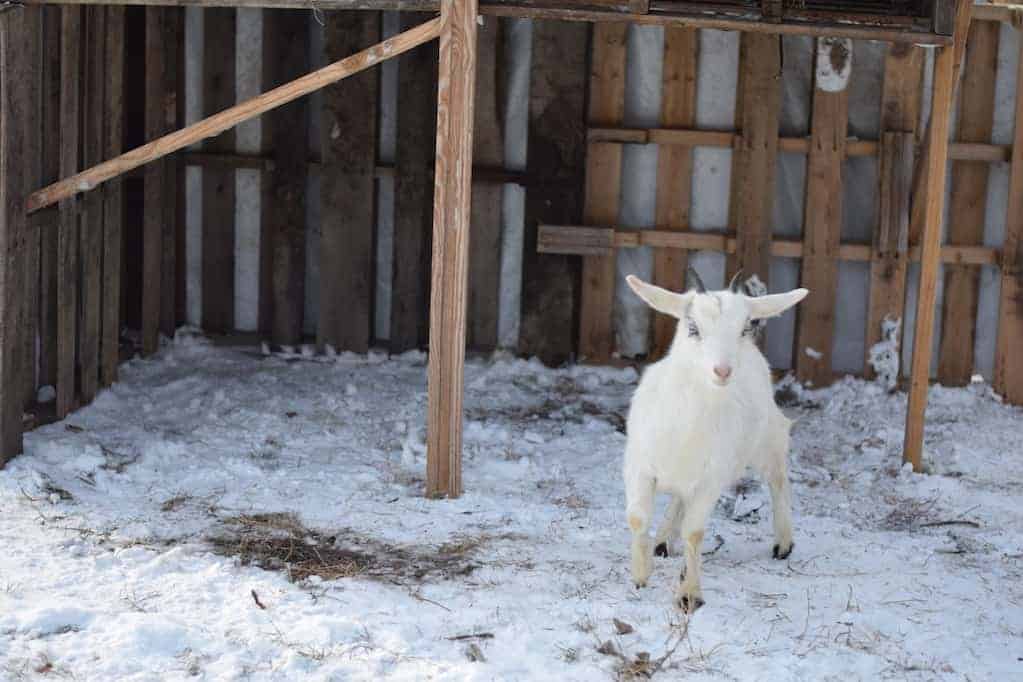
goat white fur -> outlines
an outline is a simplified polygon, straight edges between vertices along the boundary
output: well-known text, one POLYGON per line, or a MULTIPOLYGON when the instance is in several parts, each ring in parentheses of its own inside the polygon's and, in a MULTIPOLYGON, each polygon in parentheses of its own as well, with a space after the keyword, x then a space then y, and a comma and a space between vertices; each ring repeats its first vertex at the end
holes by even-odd
POLYGON ((768 363, 755 343, 752 321, 779 315, 808 295, 806 288, 769 296, 750 297, 738 292, 733 283, 727 290, 705 292, 697 276, 696 287, 681 295, 644 282, 631 275, 626 280, 635 293, 656 310, 680 319, 669 354, 646 369, 632 400, 627 423, 627 442, 623 466, 628 523, 632 533, 632 576, 637 588, 645 585, 651 573, 652 555, 648 534, 656 492, 670 493, 673 497, 656 539, 658 554, 666 554, 675 541, 681 540, 685 564, 676 592, 676 606, 690 612, 702 605, 700 552, 707 518, 725 487, 735 483, 750 466, 766 479, 771 491, 775 538, 774 557, 784 559, 793 547, 787 461, 791 423, 775 405, 768 363))

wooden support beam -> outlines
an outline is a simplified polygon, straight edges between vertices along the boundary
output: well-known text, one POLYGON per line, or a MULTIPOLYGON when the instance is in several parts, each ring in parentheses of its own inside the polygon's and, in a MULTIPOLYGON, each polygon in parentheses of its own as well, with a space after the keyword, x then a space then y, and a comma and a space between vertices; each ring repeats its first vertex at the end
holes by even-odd
MULTIPOLYGON (((427 346, 429 329, 431 221, 436 220, 433 207, 435 158, 438 53, 436 45, 427 45, 407 54, 398 60, 398 91, 401 95, 397 114, 396 169, 394 192, 393 272, 392 276, 389 345, 391 352, 396 353, 427 346)), ((402 15, 402 29, 407 28, 419 20, 417 14, 402 15)))
POLYGON ((780 39, 776 36, 750 33, 742 35, 740 53, 740 92, 737 98, 741 105, 737 115, 741 119, 742 140, 733 165, 732 190, 739 243, 738 250, 730 271, 743 270, 746 277, 757 275, 766 285, 769 281, 770 245, 772 228, 776 162, 778 147, 781 82, 781 64, 780 39))
POLYGON ((585 24, 540 20, 533 23, 527 161, 527 176, 530 180, 526 187, 520 312, 519 353, 556 366, 568 361, 574 356, 577 327, 576 313, 579 293, 579 259, 561 255, 541 255, 537 248, 541 224, 576 224, 582 222, 586 148, 585 129, 589 29, 585 24))
MULTIPOLYGON (((181 270, 185 267, 183 242, 179 247, 179 237, 184 235, 183 215, 179 221, 179 209, 183 210, 183 204, 179 200, 179 194, 184 192, 184 176, 181 170, 181 158, 176 154, 163 159, 163 174, 164 184, 161 196, 163 211, 162 232, 159 332, 169 338, 173 338, 178 322, 178 293, 184 286, 181 270)), ((163 112, 164 122, 161 134, 175 130, 185 122, 183 104, 179 106, 178 95, 179 80, 184 78, 184 63, 180 54, 184 49, 184 25, 182 8, 165 8, 163 20, 163 112)))
MULTIPOLYGON (((22 8, 25 15, 23 23, 25 58, 31 66, 26 75, 27 79, 25 96, 27 128, 24 132, 25 177, 23 187, 39 186, 42 182, 42 130, 41 97, 43 71, 42 66, 42 21, 43 7, 22 8)), ((37 339, 40 309, 40 241, 38 233, 33 232, 26 234, 23 294, 23 313, 24 327, 20 336, 21 358, 18 362, 21 369, 22 403, 26 406, 35 403, 37 382, 37 339)))
MULTIPOLYGON (((272 263, 271 319, 262 321, 261 328, 269 328, 271 341, 277 345, 299 344, 303 336, 306 244, 305 239, 308 130, 308 106, 305 99, 298 99, 269 113, 263 121, 263 146, 271 152, 274 164, 273 171, 262 175, 262 249, 270 249, 271 255, 261 261, 272 263)), ((276 87, 298 77, 309 70, 307 15, 293 10, 265 10, 263 25, 263 87, 276 87)), ((372 194, 362 199, 368 203, 372 194)))
MULTIPOLYGON (((66 195, 58 205, 60 222, 58 236, 58 280, 57 285, 58 313, 57 345, 58 363, 56 416, 61 420, 76 407, 76 349, 78 336, 79 216, 73 195, 66 195)), ((80 79, 81 31, 82 11, 80 7, 62 7, 60 50, 61 85, 60 102, 60 149, 59 154, 60 174, 65 177, 72 175, 79 169, 80 79)))
MULTIPOLYGON (((101 385, 108 386, 117 381, 119 358, 121 291, 123 201, 123 186, 121 178, 114 178, 106 187, 103 198, 104 218, 102 296, 101 385)), ((106 123, 104 155, 108 158, 116 157, 122 150, 124 114, 123 99, 124 77, 124 37, 125 26, 124 9, 120 7, 108 7, 107 12, 105 119, 106 123)), ((52 230, 46 230, 42 235, 44 240, 52 230)))
MULTIPOLYGON (((60 56, 61 8, 57 6, 43 7, 43 38, 44 50, 41 68, 43 73, 42 142, 42 183, 46 184, 58 180, 60 170, 60 56)), ((40 264, 39 367, 40 385, 56 386, 57 380, 57 234, 58 211, 51 210, 35 214, 32 218, 44 218, 53 225, 48 229, 40 230, 40 264)))
POLYGON ((1020 52, 1020 67, 1017 72, 1015 117, 1016 125, 1009 184, 1005 241, 1002 250, 999 313, 994 378, 994 388, 1011 403, 1023 406, 1023 299, 1023 124, 1023 64, 1023 48, 1020 52))
MULTIPOLYGON (((373 335, 375 261, 374 242, 376 215, 374 172, 377 156, 377 115, 379 75, 375 70, 354 76, 351 83, 334 84, 325 88, 322 131, 320 279, 318 343, 321 348, 328 346, 340 351, 367 352, 373 335)), ((379 12, 346 11, 326 14, 325 49, 328 61, 339 59, 380 41, 381 17, 379 12)))
MULTIPOLYGON (((696 125, 696 86, 699 45, 699 35, 696 29, 671 27, 665 30, 662 81, 661 126, 690 128, 696 125)), ((689 228, 690 203, 692 190, 693 152, 691 146, 668 146, 658 151, 657 187, 655 213, 655 224, 671 229, 683 231, 689 228)), ((657 285, 675 291, 684 290, 688 257, 686 251, 659 249, 654 252, 653 281, 657 285)), ((653 315, 649 356, 655 360, 666 354, 674 338, 677 320, 665 315, 653 315)))
POLYGON ((912 464, 914 471, 921 471, 925 415, 929 382, 931 353, 934 328, 935 303, 941 244, 941 226, 944 210, 949 122, 955 85, 957 53, 960 45, 966 42, 972 4, 972 0, 958 0, 954 33, 955 46, 941 48, 935 59, 931 119, 928 132, 925 200, 920 277, 904 447, 903 460, 912 464))
POLYGON ((882 325, 885 319, 901 322, 904 316, 905 287, 907 270, 909 215, 916 131, 919 120, 924 57, 922 48, 903 44, 888 46, 884 64, 881 104, 880 144, 879 149, 878 222, 873 235, 874 252, 871 264, 864 365, 866 377, 874 376, 869 360, 871 348, 882 339, 882 325))
MULTIPOLYGON (((944 274, 942 332, 939 347, 938 379, 943 384, 960 386, 968 384, 973 373, 974 341, 980 285, 980 268, 967 265, 952 265, 946 267, 944 274)), ((957 119, 957 140, 970 143, 987 143, 991 141, 994 118, 995 90, 1000 26, 992 22, 975 22, 970 25, 957 119)), ((959 161, 953 164, 947 244, 961 246, 977 246, 983 244, 987 200, 989 167, 987 163, 959 161)))
MULTIPOLYGON (((503 187, 497 184, 473 182, 471 212, 471 228, 467 324, 467 343, 469 349, 485 352, 495 350, 498 342, 498 319, 501 279, 501 251, 503 187)), ((499 87, 503 77, 501 50, 501 18, 489 18, 478 30, 476 99, 475 110, 473 163, 501 168, 504 160, 504 142, 500 110, 501 91, 499 87)))
POLYGON ((33 52, 29 47, 25 12, 11 11, 0 15, 0 467, 22 452, 22 433, 23 395, 19 362, 23 360, 21 335, 25 325, 25 308, 23 304, 25 280, 25 265, 28 235, 23 204, 26 192, 24 172, 28 164, 26 138, 31 121, 29 78, 38 64, 29 62, 33 52))
MULTIPOLYGON (((202 175, 202 298, 201 311, 203 329, 224 334, 235 329, 235 209, 236 177, 232 169, 204 168, 202 175)), ((216 8, 204 10, 203 105, 205 115, 210 116, 229 108, 235 103, 236 61, 236 13, 234 9, 216 8)), ((204 150, 216 152, 235 152, 235 132, 232 126, 204 143, 204 150)))
MULTIPOLYGON (((807 164, 801 285, 811 293, 797 310, 798 321, 795 366, 798 380, 820 388, 832 381, 832 348, 834 335, 838 261, 842 222, 842 171, 848 122, 848 90, 845 86, 839 91, 826 91, 818 77, 814 90, 812 103, 811 148, 807 164)), ((817 60, 828 59, 832 70, 840 72, 849 68, 852 42, 818 40, 817 60)), ((770 222, 769 213, 764 217, 770 222)))
MULTIPOLYGON (((144 170, 143 256, 142 295, 142 355, 150 355, 158 351, 162 300, 165 208, 164 202, 166 159, 160 158, 147 165, 144 170)), ((147 140, 154 140, 165 134, 165 9, 161 7, 150 7, 145 9, 145 134, 147 140)), ((212 222, 213 228, 205 231, 209 236, 209 248, 214 255, 224 247, 217 247, 221 241, 214 234, 223 228, 227 233, 231 250, 233 254, 233 238, 230 232, 230 222, 224 226, 217 221, 225 216, 226 210, 208 214, 209 208, 220 204, 205 200, 205 191, 212 188, 204 183, 204 225, 212 222)), ((219 75, 214 75, 207 82, 205 96, 218 97, 212 89, 223 89, 219 75)), ((212 59, 213 69, 221 68, 216 62, 226 55, 214 52, 208 55, 208 64, 212 59)), ((218 298, 222 295, 211 283, 208 291, 218 298)), ((205 315, 208 301, 206 285, 204 288, 203 310, 205 315)), ((204 250, 204 277, 209 272, 204 250)), ((89 158, 86 165, 92 166, 97 162, 89 158)), ((216 192, 212 191, 213 202, 217 201, 216 192)), ((229 208, 232 217, 234 208, 232 202, 229 208)), ((204 322, 217 319, 204 317, 204 322)), ((226 275, 233 278, 233 270, 226 275)), ((232 60, 230 73, 234 74, 232 60)), ((233 78, 224 82, 233 83, 233 78)), ((207 243, 204 233, 204 248, 207 243)))
POLYGON ((80 193, 88 191, 113 178, 124 174, 149 162, 221 133, 243 122, 324 87, 412 49, 437 37, 439 33, 440 19, 435 18, 360 52, 244 102, 238 104, 189 126, 34 192, 27 198, 26 205, 30 213, 80 193))
MULTIPOLYGON (((540 225, 537 249, 540 253, 582 256, 605 256, 620 248, 648 247, 694 251, 704 250, 731 255, 736 253, 738 241, 733 230, 691 232, 661 229, 643 230, 617 230, 613 227, 540 225)), ((941 248, 941 262, 977 265, 998 265, 1001 261, 1000 250, 989 247, 967 247, 945 246, 941 248)), ((845 243, 837 247, 837 259, 842 261, 865 262, 872 260, 873 247, 869 244, 845 243)), ((802 259, 804 251, 804 241, 774 238, 771 242, 770 254, 774 257, 802 259)), ((909 262, 920 262, 921 247, 912 247, 907 254, 909 262)))
POLYGON ((443 0, 442 4, 437 105, 436 178, 430 317, 430 348, 428 370, 427 496, 459 497, 462 490, 461 468, 466 310, 466 290, 468 275, 469 229, 474 121, 473 106, 476 81, 477 0, 443 0))
MULTIPOLYGON (((592 126, 620 126, 624 117, 627 24, 597 24, 593 30, 588 121, 592 126)), ((606 256, 587 256, 583 258, 580 309, 580 328, 579 351, 580 359, 591 363, 601 363, 610 360, 613 348, 613 309, 616 273, 614 254, 606 256)), ((598 142, 588 144, 586 166, 584 222, 593 225, 609 224, 617 221, 620 199, 622 150, 621 144, 598 142)))

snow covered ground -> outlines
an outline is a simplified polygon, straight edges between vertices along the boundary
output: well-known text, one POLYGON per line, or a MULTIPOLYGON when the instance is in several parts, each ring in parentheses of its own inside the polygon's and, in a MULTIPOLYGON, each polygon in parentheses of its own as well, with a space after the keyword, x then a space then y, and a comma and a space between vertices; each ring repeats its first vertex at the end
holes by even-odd
POLYGON ((577 367, 557 371, 508 357, 470 363, 467 369, 465 496, 452 502, 423 499, 425 370, 424 356, 286 357, 209 346, 202 338, 181 335, 155 359, 124 365, 121 382, 71 418, 27 434, 26 453, 0 474, 0 679, 153 680, 359 680, 363 679, 600 680, 645 671, 658 677, 702 680, 1021 679, 1023 666, 1023 410, 1002 405, 986 385, 932 391, 926 449, 931 475, 916 475, 899 467, 905 398, 853 379, 815 393, 783 387, 786 413, 798 418, 791 457, 796 547, 788 561, 773 561, 767 489, 754 480, 722 499, 708 527, 703 585, 707 604, 688 621, 671 606, 680 558, 658 559, 650 587, 636 591, 627 575, 628 540, 619 470, 623 446, 622 419, 638 375, 632 370, 577 367), (248 564, 274 539, 294 547, 294 557, 321 556, 335 580, 248 564))

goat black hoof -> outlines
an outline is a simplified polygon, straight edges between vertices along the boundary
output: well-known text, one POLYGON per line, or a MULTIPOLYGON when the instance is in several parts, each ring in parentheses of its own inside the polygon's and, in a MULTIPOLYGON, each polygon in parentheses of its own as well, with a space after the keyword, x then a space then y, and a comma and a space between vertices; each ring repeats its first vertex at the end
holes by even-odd
POLYGON ((773 558, 778 560, 782 560, 787 559, 790 555, 794 547, 794 543, 791 543, 783 552, 778 544, 774 545, 773 550, 773 558))
POLYGON ((654 550, 654 555, 658 557, 668 557, 669 554, 666 542, 662 542, 657 544, 654 550))
POLYGON ((688 614, 692 614, 706 603, 701 597, 692 597, 685 595, 677 599, 677 606, 683 611, 688 614))

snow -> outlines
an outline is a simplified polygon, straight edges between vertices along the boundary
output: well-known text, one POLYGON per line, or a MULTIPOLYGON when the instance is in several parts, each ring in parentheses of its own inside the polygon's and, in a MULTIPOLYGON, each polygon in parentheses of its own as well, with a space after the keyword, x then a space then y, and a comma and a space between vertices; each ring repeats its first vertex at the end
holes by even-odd
POLYGON ((783 408, 795 421, 791 458, 796 546, 790 560, 773 561, 769 495, 754 478, 723 498, 706 529, 704 587, 707 604, 686 623, 670 599, 682 559, 657 559, 650 587, 636 591, 628 577, 628 537, 620 476, 623 416, 638 378, 636 370, 576 366, 557 370, 503 355, 470 361, 466 369, 465 496, 454 501, 424 499, 426 356, 263 354, 260 349, 217 348, 193 332, 182 333, 155 358, 123 365, 121 381, 68 419, 26 434, 26 452, 0 473, 0 680, 18 680, 48 674, 86 680, 613 679, 625 663, 650 666, 665 656, 658 677, 704 680, 903 679, 1005 679, 1023 672, 1023 513, 1019 501, 1023 478, 1022 410, 1004 405, 985 383, 931 392, 925 448, 930 474, 915 474, 900 465, 905 396, 853 378, 813 392, 788 379, 778 386, 783 408), (299 544, 327 551, 342 544, 371 552, 383 563, 464 555, 459 571, 398 572, 385 579, 368 570, 351 577, 296 580, 215 552, 211 539, 225 535, 234 518, 291 512, 306 528, 299 544))

